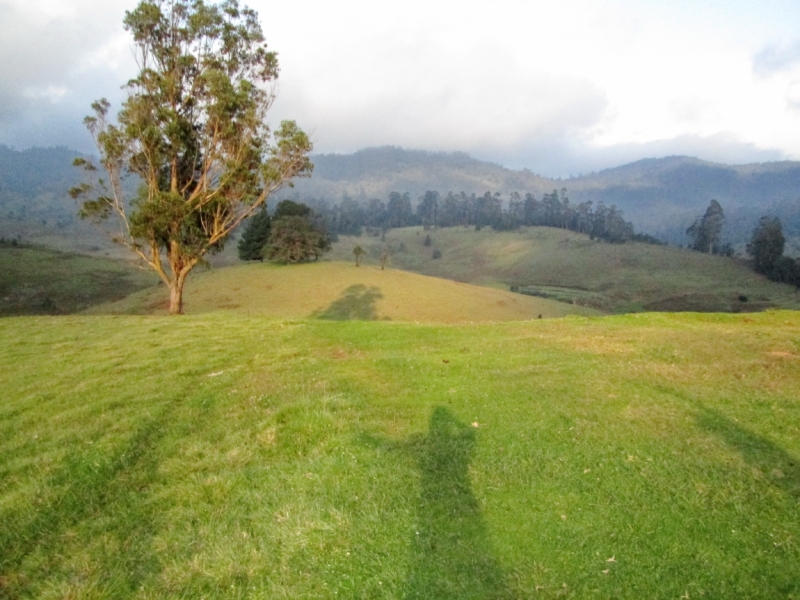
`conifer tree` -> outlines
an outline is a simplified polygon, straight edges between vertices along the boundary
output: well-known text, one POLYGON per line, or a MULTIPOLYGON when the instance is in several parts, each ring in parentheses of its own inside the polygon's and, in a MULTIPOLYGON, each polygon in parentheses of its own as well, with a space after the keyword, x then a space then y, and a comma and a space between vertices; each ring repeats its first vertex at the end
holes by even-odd
POLYGON ((783 255, 785 240, 780 219, 773 217, 763 216, 760 220, 752 235, 751 240, 746 249, 748 254, 753 257, 755 271, 764 274, 769 274, 775 264, 783 255))
POLYGON ((693 239, 692 248, 701 252, 713 253, 719 249, 719 244, 721 231, 724 224, 724 215, 722 207, 717 200, 712 199, 703 217, 696 219, 694 223, 687 229, 686 233, 693 239))
POLYGON ((269 238, 271 226, 271 219, 265 207, 249 220, 246 228, 237 246, 239 260, 248 261, 254 260, 263 261, 264 257, 264 247, 267 243, 269 238))

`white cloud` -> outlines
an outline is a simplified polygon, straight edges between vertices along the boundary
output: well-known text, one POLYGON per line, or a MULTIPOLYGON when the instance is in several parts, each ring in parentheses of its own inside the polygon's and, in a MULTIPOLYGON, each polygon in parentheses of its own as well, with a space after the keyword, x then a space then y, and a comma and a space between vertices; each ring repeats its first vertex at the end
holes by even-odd
MULTIPOLYGON (((409 0, 377 3, 360 0, 308 0, 298 3, 244 0, 259 12, 270 47, 278 51, 282 69, 273 118, 293 118, 312 133, 319 151, 352 151, 364 146, 388 144, 435 150, 459 150, 536 170, 589 170, 608 161, 634 159, 647 152, 698 153, 702 158, 744 161, 775 157, 800 158, 800 3, 790 0, 697 3, 686 0, 563 0, 557 3, 543 0, 409 0)), ((121 27, 122 16, 137 0, 6 0, 0 6, 0 143, 67 143, 78 147, 87 140, 79 121, 93 99, 103 96, 120 98, 119 86, 135 72, 128 38, 121 27)))

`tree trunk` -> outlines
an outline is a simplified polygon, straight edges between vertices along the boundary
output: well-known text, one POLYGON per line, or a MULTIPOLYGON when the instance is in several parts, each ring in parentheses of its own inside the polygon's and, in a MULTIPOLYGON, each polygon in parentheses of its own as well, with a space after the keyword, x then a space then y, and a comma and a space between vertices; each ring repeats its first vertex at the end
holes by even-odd
POLYGON ((176 277, 170 286, 170 300, 169 315, 179 315, 183 314, 183 304, 182 300, 183 288, 183 279, 176 277))

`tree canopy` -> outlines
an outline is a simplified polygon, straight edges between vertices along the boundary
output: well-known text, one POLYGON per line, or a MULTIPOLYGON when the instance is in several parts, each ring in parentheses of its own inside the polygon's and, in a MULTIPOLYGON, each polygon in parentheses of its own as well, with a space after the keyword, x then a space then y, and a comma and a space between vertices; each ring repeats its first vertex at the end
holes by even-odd
POLYGON ((693 239, 691 246, 693 249, 711 254, 719 251, 719 245, 721 232, 724 224, 724 215, 722 207, 717 200, 712 199, 704 215, 700 217, 687 229, 686 234, 693 239))
POLYGON ((269 259, 277 262, 293 264, 319 258, 322 254, 330 249, 330 241, 323 227, 312 220, 311 216, 291 215, 281 216, 273 220, 272 229, 265 250, 269 259))
POLYGON ((124 17, 124 28, 132 34, 139 74, 126 84, 127 96, 114 124, 109 117, 110 103, 103 98, 92 105, 94 114, 84 120, 98 147, 107 179, 99 176, 97 168, 84 158, 75 162, 86 170, 87 182, 73 189, 72 196, 84 198, 80 216, 113 226, 113 239, 129 248, 160 276, 170 291, 170 313, 181 314, 184 279, 207 253, 219 250, 232 230, 266 203, 269 197, 296 177, 310 174, 312 167, 308 155, 312 148, 308 136, 292 121, 284 121, 274 133, 265 119, 275 96, 269 86, 279 77, 277 55, 268 49, 255 11, 239 7, 237 0, 225 0, 220 4, 207 4, 202 0, 144 0, 124 17), (126 199, 121 182, 131 173, 143 182, 136 197, 126 199))
POLYGON ((237 246, 238 255, 241 261, 250 261, 254 260, 263 261, 264 257, 263 250, 268 241, 271 229, 271 219, 266 207, 262 207, 262 209, 254 216, 250 218, 237 246))
POLYGON ((567 190, 563 188, 543 195, 539 201, 533 193, 525 193, 524 198, 517 192, 512 192, 505 206, 500 194, 488 192, 482 195, 449 192, 444 196, 435 191, 429 191, 419 198, 415 214, 409 193, 390 192, 387 203, 375 198, 360 202, 346 196, 338 205, 330 203, 323 199, 310 199, 315 212, 324 220, 328 232, 335 239, 337 235, 360 235, 364 225, 368 234, 377 236, 389 229, 423 224, 426 228, 435 227, 474 226, 478 229, 487 226, 499 231, 508 231, 524 226, 545 226, 561 228, 588 234, 594 239, 615 243, 634 241, 649 243, 662 243, 651 236, 635 233, 632 224, 624 219, 623 213, 615 205, 607 206, 601 201, 594 207, 592 202, 571 203, 567 195, 567 190))
POLYGON ((758 225, 753 232, 751 240, 746 249, 748 254, 753 258, 755 271, 764 274, 769 274, 773 266, 783 255, 785 240, 780 219, 773 217, 763 216, 760 220, 758 225))

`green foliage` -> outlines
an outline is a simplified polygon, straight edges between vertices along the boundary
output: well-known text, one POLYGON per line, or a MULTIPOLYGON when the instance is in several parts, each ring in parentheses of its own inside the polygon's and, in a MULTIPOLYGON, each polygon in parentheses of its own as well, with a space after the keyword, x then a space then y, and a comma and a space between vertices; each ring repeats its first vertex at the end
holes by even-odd
POLYGON ((753 258, 755 271, 768 275, 774 265, 783 254, 785 240, 780 219, 765 216, 760 219, 759 224, 753 232, 750 242, 747 246, 747 253, 753 258))
MULTIPOLYGON (((422 224, 426 230, 432 227, 449 227, 474 225, 476 232, 486 225, 497 231, 511 231, 524 226, 549 226, 590 234, 592 238, 614 243, 623 243, 630 240, 648 243, 662 243, 651 236, 634 233, 632 224, 624 220, 623 213, 615 206, 606 207, 601 201, 593 211, 592 203, 570 204, 566 188, 543 195, 540 202, 533 193, 526 193, 524 202, 518 192, 510 194, 507 209, 503 205, 502 194, 487 192, 482 196, 449 193, 442 199, 438 192, 429 190, 420 199, 415 217, 412 210, 409 195, 392 192, 389 196, 388 207, 374 199, 362 204, 346 197, 340 204, 331 206, 322 201, 317 203, 317 209, 331 230, 344 235, 360 235, 362 225, 367 225, 367 231, 379 232, 373 225, 380 224, 385 229, 403 227, 413 224, 422 224)), ((430 236, 426 234, 425 245, 430 246, 430 236)))
POLYGON ((786 256, 782 256, 775 261, 767 274, 771 280, 783 283, 794 285, 800 288, 800 260, 794 259, 786 256))
POLYGON ((73 191, 74 197, 86 197, 80 216, 101 223, 114 216, 120 223, 113 238, 131 249, 160 276, 171 292, 171 313, 182 313, 182 294, 185 278, 207 253, 220 249, 229 233, 264 204, 269 196, 296 177, 311 173, 308 155, 312 147, 308 138, 292 121, 285 121, 273 135, 265 121, 274 96, 266 89, 278 76, 277 56, 267 48, 255 11, 239 7, 236 0, 215 4, 185 0, 144 0, 124 17, 125 29, 132 34, 140 73, 126 84, 128 97, 118 115, 117 125, 109 120, 110 103, 103 98, 92 105, 94 114, 84 120, 97 144, 108 181, 99 178, 93 165, 82 159, 78 160, 94 187, 77 186, 73 191), (122 178, 125 173, 134 173, 143 183, 137 196, 129 204, 123 195, 122 178))
POLYGON ((440 199, 440 196, 438 192, 428 190, 420 200, 419 204, 417 207, 417 214, 421 224, 427 228, 437 225, 438 207, 440 199))
POLYGON ((693 249, 711 254, 719 252, 720 235, 724 224, 724 215, 722 207, 716 200, 712 199, 704 215, 700 218, 696 219, 694 223, 687 229, 686 234, 693 240, 691 246, 693 249))
POLYGON ((271 219, 268 212, 265 207, 249 219, 246 227, 237 245, 238 257, 244 261, 250 261, 254 260, 263 261, 264 255, 263 250, 268 241, 271 228, 271 219))
POLYGON ((312 223, 307 217, 293 215, 276 218, 272 221, 272 227, 265 250, 268 258, 279 263, 290 264, 308 261, 312 259, 318 259, 322 254, 330 249, 330 243, 327 235, 321 227, 312 223))
POLYGON ((438 249, 434 249, 432 253, 432 259, 436 260, 441 258, 442 256, 442 251, 437 248, 438 249))
POLYGON ((429 247, 431 246, 432 242, 432 240, 429 234, 426 234, 423 244, 424 246, 429 247))
POLYGON ((311 218, 312 214, 311 208, 302 203, 295 202, 291 200, 284 200, 279 202, 274 213, 274 218, 277 219, 284 217, 293 216, 311 218))
POLYGON ((353 249, 353 253, 355 257, 355 266, 358 267, 360 262, 361 257, 366 253, 360 245, 356 245, 353 249))

